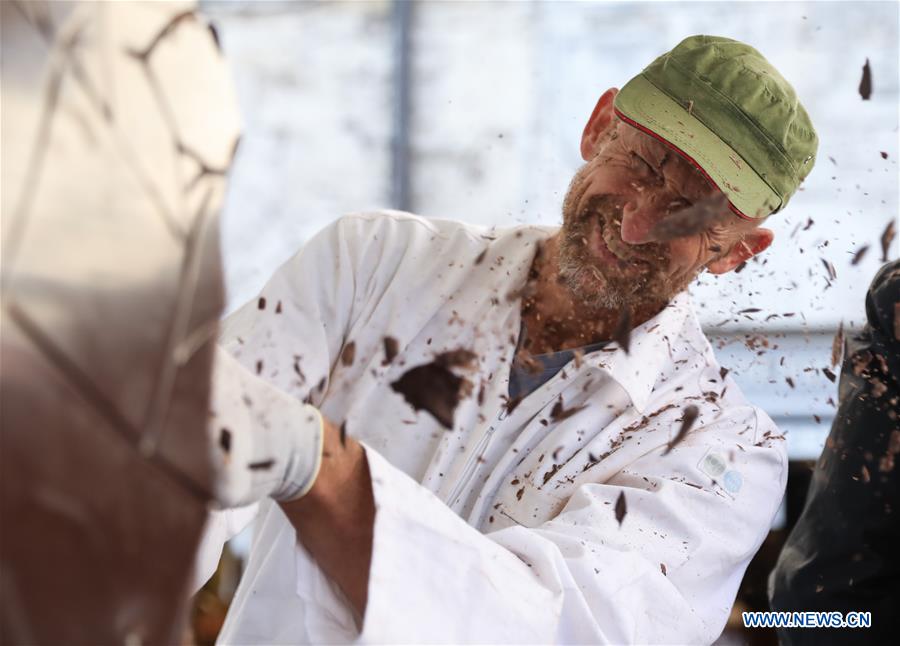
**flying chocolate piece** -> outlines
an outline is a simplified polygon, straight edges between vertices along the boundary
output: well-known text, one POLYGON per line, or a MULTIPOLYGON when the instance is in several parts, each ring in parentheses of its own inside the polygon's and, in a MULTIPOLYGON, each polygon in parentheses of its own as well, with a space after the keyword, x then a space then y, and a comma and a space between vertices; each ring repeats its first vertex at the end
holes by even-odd
POLYGON ((728 208, 728 198, 724 193, 718 192, 713 195, 703 199, 660 220, 653 228, 650 233, 653 240, 660 241, 666 241, 677 238, 690 236, 707 230, 730 219, 732 213, 728 208))
POLYGON ((615 504, 615 517, 621 528, 623 520, 627 513, 627 506, 624 491, 621 491, 619 495, 615 504))
POLYGON ((689 405, 684 408, 683 413, 681 427, 675 436, 668 444, 666 449, 662 455, 666 455, 685 438, 695 422, 699 413, 698 408, 694 405, 689 405))
POLYGON ((869 100, 872 92, 871 68, 870 67, 868 58, 867 57, 862 70, 862 77, 858 89, 859 93, 863 100, 869 100))

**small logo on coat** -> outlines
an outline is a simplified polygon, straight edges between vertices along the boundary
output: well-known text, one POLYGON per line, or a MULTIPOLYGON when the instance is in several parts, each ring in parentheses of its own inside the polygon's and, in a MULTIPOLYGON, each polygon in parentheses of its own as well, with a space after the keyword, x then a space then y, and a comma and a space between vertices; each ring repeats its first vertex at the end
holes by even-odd
POLYGON ((733 498, 740 490, 743 483, 743 478, 740 471, 733 469, 728 469, 728 462, 724 455, 710 449, 703 457, 698 465, 699 470, 708 476, 728 494, 733 498))

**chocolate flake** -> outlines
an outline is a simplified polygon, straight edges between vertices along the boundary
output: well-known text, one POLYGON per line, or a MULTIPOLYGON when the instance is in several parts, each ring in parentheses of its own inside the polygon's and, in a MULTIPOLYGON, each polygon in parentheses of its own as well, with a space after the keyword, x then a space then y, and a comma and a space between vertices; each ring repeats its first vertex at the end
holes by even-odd
POLYGON ((486 247, 482 252, 481 251, 474 261, 474 265, 480 265, 484 260, 488 250, 486 247))
POLYGON ((424 410, 429 413, 444 427, 449 430, 453 428, 453 419, 455 410, 462 398, 471 394, 472 384, 468 379, 458 376, 451 371, 451 367, 470 367, 478 357, 469 350, 459 349, 440 354, 430 363, 414 367, 406 372, 397 380, 391 384, 392 389, 401 395, 414 410, 424 410))
POLYGON ((398 341, 394 338, 386 335, 383 340, 385 358, 383 361, 382 365, 387 365, 391 364, 398 353, 399 349, 398 341))
POLYGON ((256 365, 256 374, 259 375, 262 373, 263 367, 263 360, 259 359, 261 360, 257 360, 256 365))
POLYGON ((434 363, 448 368, 453 367, 459 367, 464 369, 468 369, 472 368, 477 359, 477 355, 473 352, 469 350, 460 348, 456 350, 448 351, 438 354, 435 358, 434 363))
POLYGON ((895 236, 895 223, 893 219, 891 219, 883 232, 880 239, 882 250, 882 262, 887 262, 891 243, 895 236))
POLYGON ((275 313, 277 314, 281 314, 282 312, 282 304, 281 300, 278 300, 276 306, 275 313))
POLYGON ((661 571, 664 576, 667 576, 667 569, 665 564, 664 563, 660 563, 660 567, 661 571))
POLYGON ((266 306, 266 301, 265 297, 259 297, 258 302, 258 309, 260 310, 264 310, 266 306))
POLYGON ((345 346, 341 354, 341 361, 344 366, 350 366, 353 364, 355 357, 355 342, 349 341, 345 346))
POLYGON ((823 374, 833 383, 836 381, 836 376, 834 372, 830 369, 826 367, 822 369, 823 374))
POLYGON ((294 371, 302 381, 302 383, 306 383, 306 378, 300 366, 300 357, 295 355, 293 366, 294 371))
POLYGON ((568 418, 587 407, 586 405, 565 409, 563 403, 562 395, 561 394, 553 407, 550 414, 552 420, 557 422, 568 418))
POLYGON ((719 192, 711 196, 701 199, 687 207, 665 217, 656 224, 651 231, 651 235, 654 240, 662 242, 677 238, 690 236, 706 231, 731 217, 731 213, 728 207, 729 202, 725 193, 719 192))
POLYGON ((274 466, 275 460, 273 459, 266 460, 250 463, 247 465, 249 470, 253 471, 260 470, 269 470, 274 466))
POLYGON ((684 408, 681 423, 681 427, 675 436, 668 444, 666 449, 662 455, 666 455, 678 444, 684 439, 698 417, 699 411, 696 405, 689 405, 684 408))
POLYGON ((719 379, 724 380, 729 371, 730 370, 724 367, 720 367, 719 373, 721 378, 719 379))
POLYGON ((340 426, 339 431, 339 435, 341 446, 346 449, 346 439, 347 435, 346 424, 346 419, 340 426))
POLYGON ((851 261, 851 265, 855 266, 860 262, 868 250, 870 245, 864 245, 855 252, 852 260, 851 261))
POLYGON ((524 398, 523 396, 519 396, 512 398, 510 398, 504 395, 500 395, 505 399, 505 409, 507 415, 511 414, 521 402, 524 398))
POLYGON ((621 491, 617 499, 615 506, 615 517, 621 528, 623 520, 627 513, 627 506, 624 491, 621 491))
POLYGON ((743 261, 735 267, 734 272, 736 274, 741 272, 747 265, 747 261, 743 261))
POLYGON ((613 340, 624 350, 626 354, 629 354, 630 344, 631 320, 631 313, 629 309, 625 308, 620 313, 619 319, 612 336, 613 340))
POLYGON ((836 271, 832 263, 824 258, 819 258, 825 267, 831 281, 836 279, 836 271))
POLYGON ((842 320, 832 342, 831 363, 831 367, 834 368, 840 363, 844 342, 843 327, 843 322, 842 320))
POLYGON ((793 379, 790 377, 785 377, 785 380, 786 382, 792 389, 796 387, 795 386, 793 379))
POLYGON ((863 100, 869 100, 872 92, 871 68, 870 67, 868 58, 867 57, 865 63, 862 69, 862 77, 858 89, 860 95, 863 100))
POLYGON ((226 453, 230 453, 231 445, 231 440, 232 436, 230 430, 224 427, 220 429, 219 440, 219 445, 222 450, 226 453))

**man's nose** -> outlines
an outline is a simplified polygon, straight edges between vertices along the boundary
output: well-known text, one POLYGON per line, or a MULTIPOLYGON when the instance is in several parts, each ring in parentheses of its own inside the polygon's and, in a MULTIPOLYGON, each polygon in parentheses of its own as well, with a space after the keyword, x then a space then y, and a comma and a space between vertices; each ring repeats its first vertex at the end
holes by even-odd
POLYGON ((630 244, 642 244, 654 241, 654 237, 651 232, 655 226, 664 215, 663 211, 649 204, 630 201, 623 208, 621 235, 623 241, 630 244))

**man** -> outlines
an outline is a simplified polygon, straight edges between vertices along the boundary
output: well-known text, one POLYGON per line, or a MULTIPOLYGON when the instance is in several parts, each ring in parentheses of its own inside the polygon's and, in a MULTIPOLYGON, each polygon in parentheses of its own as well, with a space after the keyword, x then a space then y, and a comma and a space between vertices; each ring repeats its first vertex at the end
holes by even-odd
MULTIPOLYGON (((900 499, 900 479, 896 465, 900 443, 900 261, 895 260, 883 266, 873 280, 865 299, 867 322, 861 333, 847 340, 839 385, 840 405, 812 480, 803 512, 789 536, 770 579, 770 602, 774 611, 871 612, 871 626, 862 632, 855 628, 827 630, 828 643, 855 643, 862 637, 870 643, 892 643, 900 626, 896 610, 900 605, 900 564, 896 550, 900 535, 897 510, 900 499)), ((797 628, 781 628, 778 635, 783 644, 813 644, 821 641, 822 631, 797 628)))
MULTIPOLYGON (((621 88, 604 91, 584 130, 580 150, 585 161, 565 195, 561 229, 528 226, 496 231, 393 212, 346 216, 324 230, 276 272, 259 297, 227 320, 218 362, 211 431, 229 439, 215 457, 224 474, 222 499, 236 505, 271 493, 280 503, 263 502, 246 571, 221 635, 224 643, 363 642, 713 642, 725 623, 743 572, 767 532, 786 483, 784 439, 766 414, 750 405, 716 362, 684 290, 699 272, 729 272, 769 246, 774 234, 758 224, 783 207, 812 167, 817 145, 815 131, 790 86, 754 48, 728 39, 698 35, 685 40, 621 88), (284 396, 284 414, 254 403, 284 396), (240 456, 231 438, 243 438, 240 456)), ((258 509, 219 514, 198 564, 202 576, 214 566, 223 539, 258 509)))

